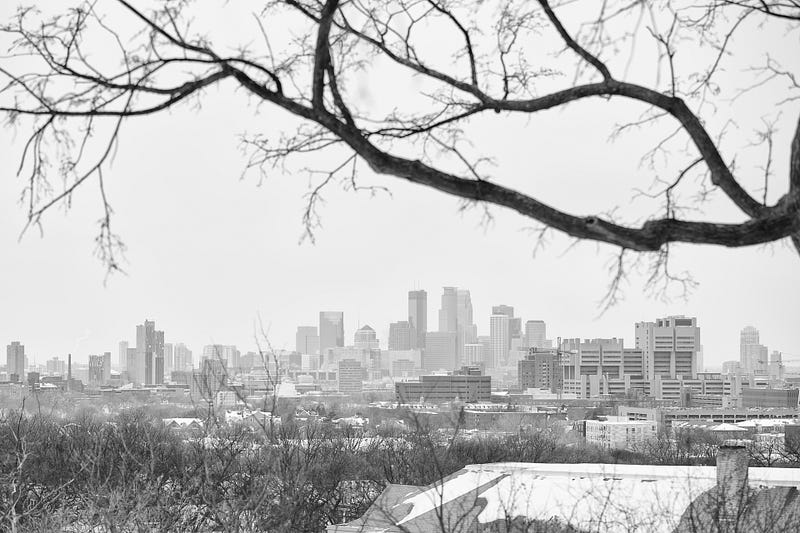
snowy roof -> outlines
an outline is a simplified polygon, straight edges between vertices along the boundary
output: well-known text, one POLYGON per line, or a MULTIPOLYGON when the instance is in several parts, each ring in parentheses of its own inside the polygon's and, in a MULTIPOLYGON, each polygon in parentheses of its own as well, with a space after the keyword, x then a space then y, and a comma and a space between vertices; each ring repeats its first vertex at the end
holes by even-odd
POLYGON ((746 430, 738 425, 727 423, 721 423, 710 428, 711 431, 720 432, 743 432, 746 430))
MULTIPOLYGON (((491 530, 492 524, 520 521, 526 523, 537 521, 565 523, 580 530, 612 532, 643 531, 651 532, 674 531, 690 503, 716 485, 716 467, 579 464, 495 463, 482 465, 470 465, 434 484, 414 490, 407 487, 384 494, 361 519, 347 524, 328 527, 330 532, 393 532, 397 531, 418 532, 437 530, 441 519, 449 532, 476 531, 479 525, 491 530)), ((776 468, 750 468, 750 484, 757 487, 800 486, 800 469, 776 468)))

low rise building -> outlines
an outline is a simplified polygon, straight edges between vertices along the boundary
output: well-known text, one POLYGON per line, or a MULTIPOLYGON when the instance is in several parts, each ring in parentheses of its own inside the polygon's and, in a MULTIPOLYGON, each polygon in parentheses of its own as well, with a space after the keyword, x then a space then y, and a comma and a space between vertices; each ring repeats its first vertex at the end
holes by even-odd
POLYGON ((633 421, 625 419, 611 419, 607 420, 586 420, 585 427, 586 442, 606 448, 623 449, 629 449, 650 439, 655 437, 657 432, 657 425, 655 421, 633 421))
POLYGON ((395 398, 398 403, 411 403, 424 401, 434 403, 451 402, 457 400, 468 402, 485 402, 491 400, 491 377, 482 375, 425 375, 416 380, 403 381, 395 383, 395 398))

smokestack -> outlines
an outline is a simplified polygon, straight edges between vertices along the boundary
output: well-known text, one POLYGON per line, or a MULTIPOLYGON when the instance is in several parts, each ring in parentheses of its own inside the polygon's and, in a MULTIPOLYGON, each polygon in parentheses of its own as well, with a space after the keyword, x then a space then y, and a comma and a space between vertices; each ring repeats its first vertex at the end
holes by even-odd
POLYGON ((72 353, 68 354, 68 368, 67 387, 67 391, 70 392, 71 390, 72 373, 71 370, 71 354, 72 353))
POLYGON ((716 457, 717 489, 720 521, 736 523, 739 515, 745 506, 748 493, 748 475, 749 457, 745 442, 740 440, 725 440, 719 449, 716 457))

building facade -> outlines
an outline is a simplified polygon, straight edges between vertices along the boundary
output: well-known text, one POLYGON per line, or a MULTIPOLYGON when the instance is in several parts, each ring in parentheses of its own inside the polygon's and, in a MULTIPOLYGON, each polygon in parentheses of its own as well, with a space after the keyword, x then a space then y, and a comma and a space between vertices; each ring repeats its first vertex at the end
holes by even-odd
POLYGON ((412 348, 424 349, 427 331, 427 294, 425 290, 408 291, 408 320, 412 329, 412 348))
POLYGON ((395 383, 395 398, 398 403, 440 403, 458 400, 466 402, 488 402, 491 398, 491 377, 480 375, 425 375, 420 377, 418 381, 403 381, 395 383))
POLYGON ((319 347, 321 359, 326 357, 329 349, 344 346, 344 331, 343 312, 325 311, 319 313, 319 347))
POLYGON ((701 346, 700 339, 700 330, 695 317, 669 316, 650 322, 640 322, 635 325, 636 348, 642 350, 644 376, 649 380, 656 376, 667 377, 674 379, 678 376, 695 379, 698 371, 697 364, 697 353, 701 346))

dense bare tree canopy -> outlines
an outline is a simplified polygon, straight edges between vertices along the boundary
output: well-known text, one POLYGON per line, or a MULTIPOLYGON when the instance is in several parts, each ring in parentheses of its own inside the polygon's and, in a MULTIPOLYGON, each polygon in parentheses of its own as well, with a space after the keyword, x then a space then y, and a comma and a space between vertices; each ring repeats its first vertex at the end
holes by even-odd
MULTIPOLYGON (((317 223, 316 206, 324 186, 337 181, 355 189, 377 190, 358 181, 357 165, 460 197, 465 205, 500 205, 569 236, 618 245, 620 265, 626 251, 655 252, 658 273, 665 274, 670 243, 679 242, 737 247, 790 239, 800 252, 800 135, 797 64, 782 64, 772 50, 764 50, 736 88, 736 97, 771 87, 763 99, 763 129, 755 133, 765 162, 758 170, 737 167, 735 153, 723 153, 724 128, 709 129, 707 115, 735 122, 736 116, 724 117, 729 101, 720 101, 718 77, 737 50, 758 47, 752 31, 785 33, 797 45, 800 5, 796 0, 710 0, 700 3, 628 0, 580 3, 575 1, 363 0, 274 0, 256 5, 237 49, 216 42, 210 32, 215 22, 198 18, 199 3, 183 0, 144 3, 121 0, 103 0, 58 7, 60 15, 43 14, 36 8, 22 8, 1 30, 10 48, 0 62, 0 108, 9 123, 30 132, 19 163, 19 174, 26 178, 21 197, 32 225, 84 185, 99 184, 105 213, 97 239, 98 251, 111 270, 117 269, 121 240, 112 230, 112 210, 103 182, 126 121, 143 119, 187 103, 201 104, 204 90, 215 84, 232 84, 231 98, 246 98, 265 115, 279 108, 303 120, 293 135, 276 135, 266 118, 263 133, 246 137, 247 168, 262 172, 291 158, 329 149, 342 156, 338 165, 324 170, 309 192, 303 221, 310 237, 317 223), (659 199, 658 211, 631 223, 603 204, 587 216, 569 213, 569 206, 549 205, 533 194, 503 186, 503 176, 492 174, 489 159, 464 131, 468 121, 495 114, 497 132, 511 115, 532 115, 581 100, 608 106, 619 100, 635 101, 642 107, 638 121, 622 121, 616 134, 667 122, 670 132, 650 152, 630 157, 669 158, 667 172, 643 164, 641 196, 659 199), (355 78, 374 75, 376 69, 420 80, 420 93, 396 103, 393 112, 374 114, 360 101, 355 78), (722 194, 741 212, 738 222, 716 222, 702 218, 703 204, 712 193, 722 194), (629 65, 644 41, 653 52, 651 84, 629 79, 629 65), (780 119, 794 130, 790 148, 775 146, 776 123, 780 119), (789 152, 788 175, 776 175, 774 153, 789 152), (751 39, 736 39, 746 26, 751 39)), ((547 176, 537 176, 536 188, 546 188, 547 176)))

